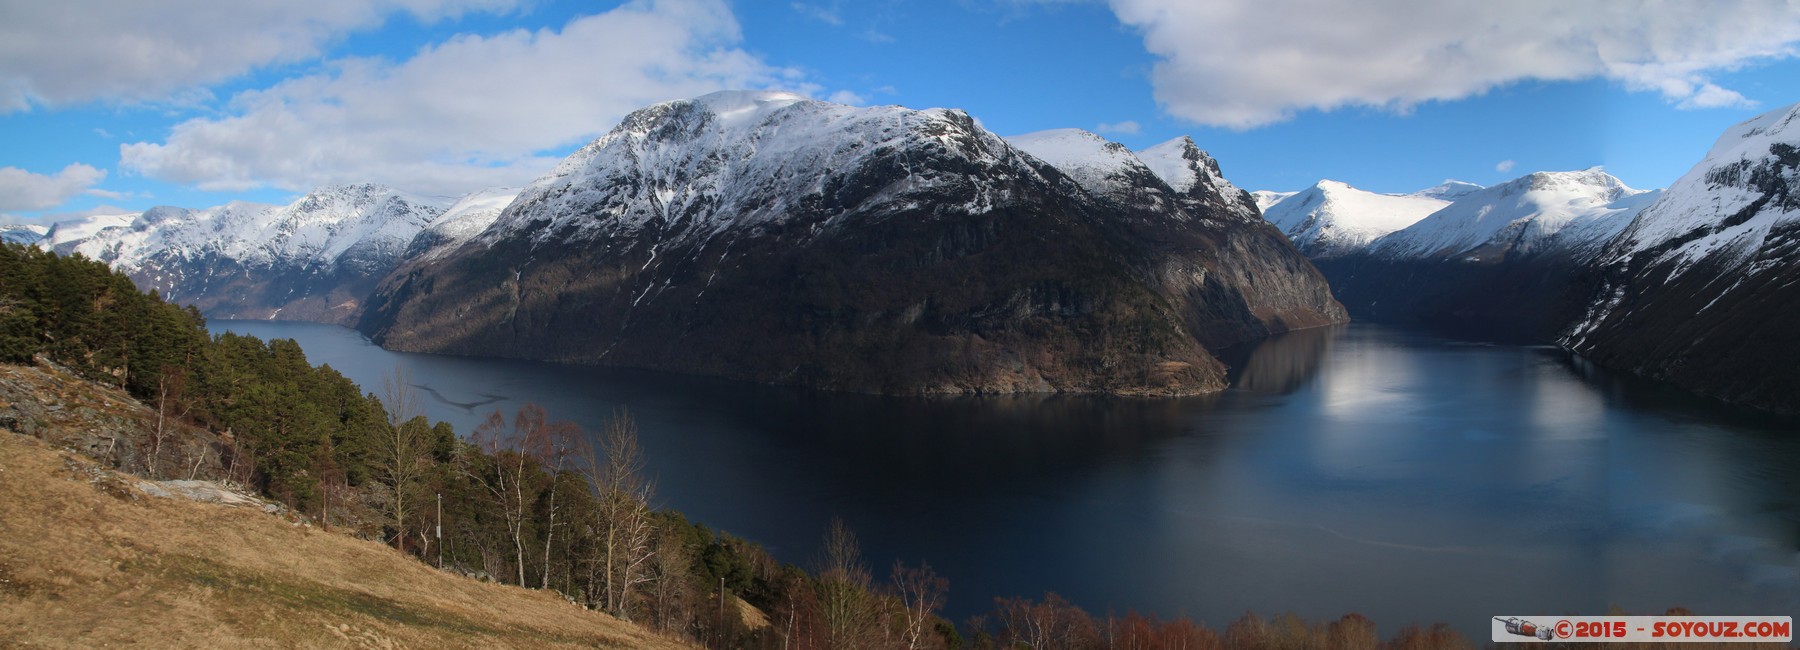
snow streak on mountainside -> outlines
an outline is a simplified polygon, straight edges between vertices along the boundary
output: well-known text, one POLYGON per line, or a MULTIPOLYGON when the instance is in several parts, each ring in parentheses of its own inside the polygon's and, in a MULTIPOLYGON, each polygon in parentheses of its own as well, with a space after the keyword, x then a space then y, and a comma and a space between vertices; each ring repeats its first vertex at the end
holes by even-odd
POLYGON ((1306 255, 1315 259, 1332 258, 1359 251, 1375 239, 1411 225, 1447 205, 1447 201, 1419 196, 1397 196, 1364 191, 1336 181, 1322 180, 1305 190, 1286 196, 1264 209, 1264 218, 1281 231, 1306 255))
POLYGON ((1175 149, 1168 182, 1126 149, 1075 130, 1045 136, 1043 157, 1022 152, 957 110, 843 106, 775 92, 725 92, 643 108, 524 190, 469 244, 405 267, 381 286, 360 326, 381 344, 401 349, 490 354, 653 368, 876 393, 1070 391, 1185 393, 1220 388, 1223 369, 1202 346, 1342 318, 1313 269, 1280 239, 1267 264, 1283 268, 1261 294, 1220 271, 1218 249, 1242 246, 1230 231, 1256 211, 1246 193, 1217 197, 1217 165, 1202 153, 1175 149))
POLYGON ((410 241, 443 210, 440 202, 373 185, 324 187, 285 207, 241 202, 200 210, 159 206, 134 217, 126 225, 98 230, 56 245, 107 263, 131 276, 141 287, 157 290, 171 301, 195 305, 209 315, 227 318, 274 318, 344 323, 352 321, 368 291, 397 264, 410 241))
POLYGON ((1496 262, 1509 256, 1562 251, 1584 259, 1597 253, 1602 245, 1626 226, 1635 215, 1659 197, 1659 192, 1635 190, 1597 168, 1578 172, 1538 172, 1497 186, 1464 193, 1459 200, 1400 230, 1380 238, 1369 245, 1369 254, 1387 259, 1459 259, 1470 262, 1496 262))
POLYGON ((1590 308, 1562 340, 1568 347, 1606 365, 1673 382, 1719 398, 1790 412, 1800 411, 1800 334, 1793 324, 1794 306, 1800 303, 1800 104, 1772 111, 1728 129, 1704 158, 1641 213, 1599 254, 1603 279, 1590 308))

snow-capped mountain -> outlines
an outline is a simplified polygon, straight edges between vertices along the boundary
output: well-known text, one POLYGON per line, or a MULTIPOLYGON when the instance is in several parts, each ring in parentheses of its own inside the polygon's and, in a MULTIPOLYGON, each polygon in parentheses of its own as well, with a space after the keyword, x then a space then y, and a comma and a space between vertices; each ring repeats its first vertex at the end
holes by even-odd
POLYGON ((1307 256, 1314 259, 1327 259, 1361 251, 1371 241, 1412 225, 1448 205, 1448 201, 1417 195, 1391 195, 1364 191, 1337 181, 1322 180, 1307 189, 1283 197, 1263 209, 1264 218, 1281 231, 1307 256))
POLYGON ((1288 191, 1256 190, 1251 192, 1253 200, 1260 211, 1266 214, 1269 208, 1282 201, 1299 193, 1296 191, 1288 191))
POLYGON ((65 254, 72 251, 74 245, 104 230, 128 226, 138 217, 140 213, 126 213, 88 216, 59 221, 51 225, 39 240, 33 243, 38 247, 61 254, 65 254))
MULTIPOLYGON (((1456 196, 1460 198, 1405 227, 1374 239, 1360 250, 1332 258, 1316 258, 1319 267, 1331 282, 1335 296, 1361 318, 1426 324, 1450 330, 1461 336, 1540 342, 1554 339, 1585 307, 1593 281, 1591 263, 1603 246, 1661 193, 1632 189, 1597 168, 1578 172, 1538 172, 1485 189, 1453 182, 1406 197, 1413 201, 1442 202, 1421 196, 1456 196)), ((1271 210, 1276 212, 1297 199, 1289 199, 1271 210)))
MULTIPOLYGON (((1225 180, 1217 162, 1186 135, 1136 152, 1082 129, 1059 129, 1006 138, 1007 142, 1071 176, 1117 224, 1157 251, 1153 256, 1202 250, 1211 271, 1238 288, 1249 310, 1265 319, 1282 318, 1274 314, 1316 313, 1313 289, 1317 283, 1314 270, 1293 266, 1292 247, 1280 232, 1260 218, 1253 196, 1225 180)), ((1152 271, 1158 289, 1176 296, 1184 295, 1194 277, 1191 265, 1181 264, 1152 271)), ((1216 325, 1195 324, 1195 330, 1216 330, 1216 325)))
POLYGON ((503 210, 512 203, 520 192, 520 188, 486 188, 461 197, 414 237, 405 256, 408 261, 436 259, 452 251, 473 239, 496 221, 503 210))
POLYGON ((32 245, 42 239, 49 229, 45 226, 30 224, 8 224, 0 226, 0 242, 16 244, 32 245))
POLYGON ((1196 203, 1213 203, 1218 218, 1233 219, 1239 221, 1257 221, 1260 214, 1255 200, 1249 193, 1238 188, 1226 180, 1217 161, 1204 151, 1188 136, 1182 136, 1137 152, 1137 156, 1160 178, 1166 182, 1179 196, 1184 197, 1191 206, 1196 203))
POLYGON ((413 238, 445 210, 441 201, 409 195, 377 185, 347 185, 321 188, 284 207, 242 202, 200 210, 162 206, 134 216, 127 224, 98 230, 56 245, 105 262, 132 277, 141 287, 158 290, 170 301, 195 305, 209 315, 225 318, 274 318, 346 323, 354 318, 364 297, 398 262, 413 238))
POLYGON ((1565 346, 1606 365, 1673 382, 1716 397, 1791 412, 1800 411, 1800 338, 1793 326, 1794 305, 1800 304, 1800 103, 1769 112, 1728 129, 1699 163, 1641 212, 1605 248, 1598 258, 1601 280, 1589 308, 1562 339, 1565 346))
POLYGON ((1455 201, 1474 192, 1484 189, 1482 185, 1450 179, 1436 186, 1412 193, 1410 196, 1448 201, 1455 201))
POLYGON ((1143 186, 1144 177, 1158 176, 1124 145, 1109 141, 1096 134, 1078 128, 1065 128, 1037 132, 1004 138, 1008 144, 1052 165, 1066 174, 1090 192, 1109 195, 1126 193, 1143 186))
POLYGON ((1217 197, 1217 165, 1196 150, 1154 157, 1173 181, 1129 151, 1075 131, 1044 138, 1071 155, 1026 153, 957 110, 843 106, 775 92, 725 92, 640 109, 526 188, 467 244, 403 268, 382 284, 359 326, 386 347, 643 367, 871 392, 997 392, 1048 391, 1186 393, 1220 388, 1224 370, 1203 345, 1343 318, 1312 267, 1276 235, 1268 289, 1244 286, 1220 268, 1221 248, 1258 249, 1258 234, 1235 238, 1239 213, 1256 214, 1247 194, 1217 197))
POLYGON ((1564 252, 1584 259, 1591 256, 1661 194, 1656 191, 1635 190, 1597 168, 1575 172, 1538 172, 1496 186, 1462 193, 1461 198, 1424 218, 1368 244, 1369 255, 1391 259, 1458 259, 1469 262, 1497 262, 1513 255, 1564 252))
POLYGON ((1005 138, 1008 144, 1048 163, 1074 180, 1084 190, 1103 201, 1124 206, 1160 220, 1211 219, 1217 221, 1242 221, 1255 220, 1254 199, 1224 179, 1216 162, 1185 135, 1137 152, 1079 128, 1049 130, 1005 138))

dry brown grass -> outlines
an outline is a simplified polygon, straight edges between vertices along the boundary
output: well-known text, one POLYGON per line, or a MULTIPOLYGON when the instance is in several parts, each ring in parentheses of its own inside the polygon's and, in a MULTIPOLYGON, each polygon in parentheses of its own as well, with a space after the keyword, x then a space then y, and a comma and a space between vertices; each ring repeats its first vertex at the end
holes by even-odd
POLYGON ((256 510, 144 496, 127 480, 32 438, 0 430, 0 646, 53 647, 153 646, 159 647, 555 647, 682 648, 686 645, 571 604, 553 593, 484 583, 440 572, 382 545, 296 525, 256 510))

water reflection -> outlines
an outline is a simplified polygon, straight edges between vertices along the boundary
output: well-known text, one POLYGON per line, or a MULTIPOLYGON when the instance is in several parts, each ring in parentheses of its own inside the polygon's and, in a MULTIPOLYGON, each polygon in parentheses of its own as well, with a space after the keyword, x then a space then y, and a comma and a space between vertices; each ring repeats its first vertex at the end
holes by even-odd
POLYGON ((1220 356, 1232 369, 1231 386, 1236 389, 1269 394, 1289 394, 1310 382, 1318 373, 1321 365, 1333 342, 1343 335, 1346 326, 1339 325, 1292 331, 1222 352, 1220 356))
POLYGON ((1512 611, 1601 613, 1614 604, 1637 613, 1679 605, 1714 614, 1777 613, 1800 606, 1800 430, 1790 421, 1744 415, 1595 368, 1557 350, 1464 344, 1365 324, 1296 332, 1226 354, 1234 388, 1202 399, 1150 399, 1056 396, 915 399, 836 394, 651 373, 386 352, 342 328, 302 324, 214 322, 214 327, 299 339, 309 354, 368 387, 397 364, 435 392, 427 413, 467 431, 492 407, 511 412, 527 397, 594 431, 619 406, 636 413, 663 502, 707 523, 759 540, 787 562, 808 562, 828 519, 840 515, 862 534, 872 565, 927 559, 952 581, 950 616, 960 618, 991 607, 993 596, 1058 592, 1090 609, 1194 615, 1219 627, 1249 609, 1323 619, 1360 611, 1392 630, 1408 622, 1448 621, 1477 639, 1486 635, 1486 615, 1512 611))

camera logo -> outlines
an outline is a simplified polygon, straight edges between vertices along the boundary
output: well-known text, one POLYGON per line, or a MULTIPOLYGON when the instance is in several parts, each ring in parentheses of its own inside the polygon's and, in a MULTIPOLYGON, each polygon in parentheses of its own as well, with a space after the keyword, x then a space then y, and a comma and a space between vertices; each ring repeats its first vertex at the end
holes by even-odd
MULTIPOLYGON (((1495 617, 1495 620, 1504 624, 1506 632, 1510 634, 1528 637, 1534 637, 1540 640, 1548 641, 1557 636, 1550 628, 1539 626, 1527 620, 1515 617, 1511 618, 1505 618, 1495 617)), ((1558 626, 1569 625, 1567 620, 1559 622, 1558 626)), ((1568 635, 1564 633, 1560 636, 1566 639, 1568 635)))

